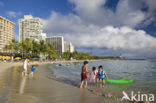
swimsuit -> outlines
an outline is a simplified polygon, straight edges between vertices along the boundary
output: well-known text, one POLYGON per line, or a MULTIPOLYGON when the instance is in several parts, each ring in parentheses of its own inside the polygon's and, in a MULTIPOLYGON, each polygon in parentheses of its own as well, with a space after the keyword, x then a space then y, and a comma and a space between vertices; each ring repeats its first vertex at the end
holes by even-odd
POLYGON ((82 73, 81 74, 81 81, 88 79, 87 78, 87 76, 85 72, 84 72, 82 73))
POLYGON ((105 72, 103 71, 99 71, 98 74, 99 79, 105 79, 106 75, 105 77, 105 72))
POLYGON ((32 66, 31 71, 34 72, 35 70, 34 66, 33 68, 32 66))

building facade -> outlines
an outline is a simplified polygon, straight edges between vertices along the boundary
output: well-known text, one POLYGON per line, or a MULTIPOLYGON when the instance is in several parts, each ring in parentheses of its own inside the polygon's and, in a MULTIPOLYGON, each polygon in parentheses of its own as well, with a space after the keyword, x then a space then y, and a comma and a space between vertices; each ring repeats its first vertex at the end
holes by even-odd
POLYGON ((3 17, 0 16, 0 52, 4 52, 5 51, 4 48, 14 37, 14 29, 15 23, 12 22, 3 17))
POLYGON ((51 44, 49 43, 53 44, 53 45, 55 49, 57 54, 60 55, 64 53, 64 40, 63 36, 56 36, 52 37, 46 38, 46 43, 51 44))
POLYGON ((72 43, 70 42, 64 42, 64 52, 68 52, 73 53, 74 51, 74 47, 72 43))
POLYGON ((41 19, 37 17, 33 17, 32 15, 24 15, 24 18, 23 19, 19 19, 19 41, 25 40, 27 38, 31 38, 29 39, 37 41, 44 40, 46 39, 46 35, 47 34, 43 33, 43 24, 41 19))

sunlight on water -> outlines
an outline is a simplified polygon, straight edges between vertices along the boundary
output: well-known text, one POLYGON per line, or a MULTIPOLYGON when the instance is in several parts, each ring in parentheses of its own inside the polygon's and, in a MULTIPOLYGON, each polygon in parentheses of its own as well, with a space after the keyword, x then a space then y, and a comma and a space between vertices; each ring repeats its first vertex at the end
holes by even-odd
MULTIPOLYGON (((151 93, 156 94, 156 60, 107 60, 103 61, 89 62, 89 64, 88 68, 90 69, 94 66, 98 67, 99 65, 103 65, 105 71, 110 79, 115 79, 130 78, 134 79, 134 83, 132 84, 127 85, 113 84, 107 83, 105 91, 112 92, 115 94, 119 91, 120 95, 122 90, 131 91, 138 91, 151 93)), ((80 81, 80 77, 81 69, 83 63, 74 63, 72 64, 64 64, 61 66, 54 65, 49 67, 50 68, 52 68, 52 70, 56 78, 65 82, 69 84, 75 85, 79 85, 80 81)))

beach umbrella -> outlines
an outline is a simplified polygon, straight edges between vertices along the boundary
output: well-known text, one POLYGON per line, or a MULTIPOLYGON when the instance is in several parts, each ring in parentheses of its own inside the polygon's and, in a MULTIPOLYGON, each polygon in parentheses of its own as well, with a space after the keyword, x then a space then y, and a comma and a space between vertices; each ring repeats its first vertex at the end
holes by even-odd
POLYGON ((4 56, 2 56, 2 59, 6 59, 6 57, 4 56))
POLYGON ((15 60, 20 60, 21 58, 20 57, 16 57, 15 60))
POLYGON ((11 59, 11 57, 9 56, 4 57, 8 60, 9 59, 11 59))
POLYGON ((0 58, 2 58, 4 57, 0 55, 0 58))

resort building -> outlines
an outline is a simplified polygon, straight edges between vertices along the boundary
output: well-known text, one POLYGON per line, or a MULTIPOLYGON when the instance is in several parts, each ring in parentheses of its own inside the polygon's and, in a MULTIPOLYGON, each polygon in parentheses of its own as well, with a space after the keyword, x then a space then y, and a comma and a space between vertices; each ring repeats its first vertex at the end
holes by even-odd
POLYGON ((52 43, 55 49, 57 54, 60 55, 64 53, 64 40, 63 36, 56 36, 52 37, 46 38, 46 41, 49 45, 51 42, 51 45, 52 43))
POLYGON ((4 52, 5 51, 4 48, 14 37, 14 29, 15 23, 12 22, 3 17, 0 16, 0 52, 4 52))
POLYGON ((32 15, 24 15, 24 18, 23 19, 19 19, 19 41, 25 40, 27 38, 31 38, 29 39, 37 41, 44 40, 46 39, 46 35, 47 34, 43 33, 43 24, 41 19, 37 17, 33 17, 32 15))
POLYGON ((74 47, 71 42, 64 42, 64 52, 68 52, 73 53, 74 51, 74 47))

